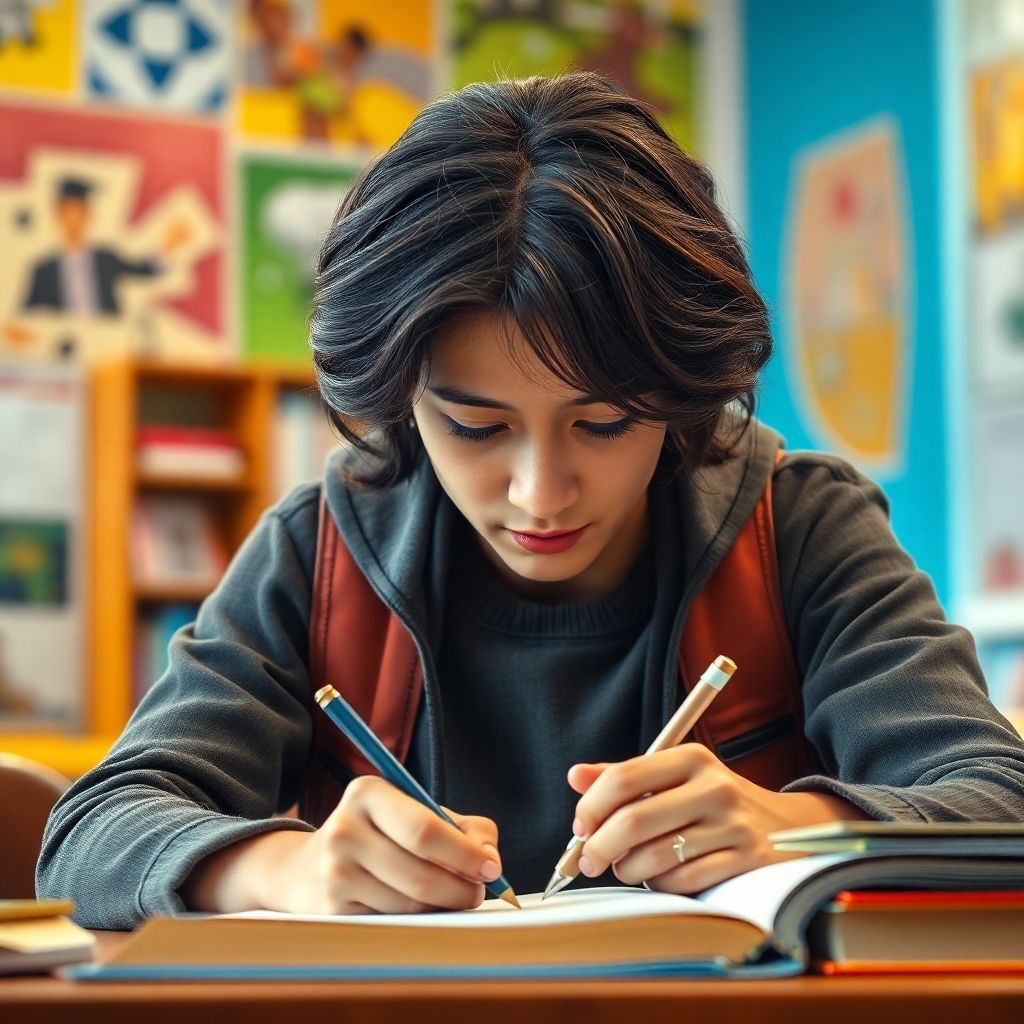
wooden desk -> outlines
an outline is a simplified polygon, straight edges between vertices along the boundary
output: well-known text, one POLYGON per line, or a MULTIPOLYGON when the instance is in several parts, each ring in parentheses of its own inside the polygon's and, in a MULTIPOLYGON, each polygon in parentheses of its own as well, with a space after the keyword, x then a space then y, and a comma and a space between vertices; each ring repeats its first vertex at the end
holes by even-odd
MULTIPOLYGON (((90 1024, 155 1024, 243 1019, 249 1024, 351 1024, 481 1024, 681 1024, 753 1024, 762 1020, 835 1024, 966 1024, 1022 1024, 1024 1020, 1024 974, 997 976, 920 976, 861 978, 806 977, 768 981, 677 981, 406 983, 73 983, 50 977, 0 978, 0 1021, 12 1024, 90 1024)), ((126 939, 126 934, 100 933, 100 958, 106 958, 126 939)))

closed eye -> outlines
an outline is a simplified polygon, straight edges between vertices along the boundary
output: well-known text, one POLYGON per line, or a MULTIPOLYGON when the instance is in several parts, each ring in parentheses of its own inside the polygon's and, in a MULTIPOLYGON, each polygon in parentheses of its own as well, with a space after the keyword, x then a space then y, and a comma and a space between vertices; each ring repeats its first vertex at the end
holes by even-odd
MULTIPOLYGON (((622 437, 635 427, 636 421, 634 417, 628 416, 609 423, 599 423, 587 421, 578 421, 574 424, 592 437, 611 440, 622 437)), ((443 416, 448 425, 448 433, 460 439, 471 441, 484 441, 507 429, 506 424, 495 424, 480 428, 471 428, 448 416, 443 416)))
POLYGON ((481 428, 470 428, 447 416, 443 416, 448 424, 448 433, 458 438, 470 441, 483 441, 508 428, 503 424, 496 424, 481 428))

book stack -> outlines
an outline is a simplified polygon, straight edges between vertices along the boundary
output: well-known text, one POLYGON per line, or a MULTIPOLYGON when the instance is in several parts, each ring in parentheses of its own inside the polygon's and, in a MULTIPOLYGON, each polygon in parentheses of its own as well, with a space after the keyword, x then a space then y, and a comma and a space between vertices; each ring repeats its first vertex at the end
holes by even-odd
POLYGON ((278 402, 275 431, 273 473, 275 496, 282 497, 301 483, 320 478, 327 455, 338 444, 338 440, 332 432, 318 396, 314 393, 299 391, 283 391, 278 402))
POLYGON ((1018 824, 930 823, 882 823, 869 821, 832 823, 777 833, 772 838, 777 850, 853 860, 847 876, 857 885, 834 893, 807 924, 805 945, 810 964, 822 974, 1024 971, 1024 826, 1018 824), (995 874, 1001 862, 1010 868, 1005 878, 995 874))
POLYGON ((133 517, 132 542, 133 565, 136 582, 144 587, 163 588, 191 588, 196 591, 205 591, 215 586, 227 565, 228 557, 226 545, 208 503, 197 496, 152 494, 140 497, 135 506, 133 517))
POLYGON ((245 457, 237 438, 229 431, 222 429, 150 424, 139 426, 136 436, 136 464, 140 473, 157 476, 212 479, 232 479, 241 476, 245 469, 245 457))

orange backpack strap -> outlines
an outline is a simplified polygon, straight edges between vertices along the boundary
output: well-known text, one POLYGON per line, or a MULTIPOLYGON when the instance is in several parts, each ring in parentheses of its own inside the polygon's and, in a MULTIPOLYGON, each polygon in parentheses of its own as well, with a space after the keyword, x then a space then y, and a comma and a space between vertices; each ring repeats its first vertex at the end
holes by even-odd
POLYGON ((696 725, 692 737, 715 751, 733 770, 767 789, 778 790, 788 782, 817 770, 817 757, 803 732, 802 680, 795 661, 782 600, 775 543, 771 479, 750 518, 691 606, 681 639, 678 660, 683 688, 688 691, 718 654, 727 655, 737 663, 737 673, 696 725))
POLYGON ((313 688, 310 694, 314 735, 299 814, 318 827, 335 808, 345 786, 331 771, 332 762, 353 775, 378 774, 312 701, 313 692, 326 684, 334 686, 399 760, 406 760, 423 686, 422 669, 414 641, 400 619, 380 599, 352 557, 325 502, 321 496, 309 635, 309 670, 313 688))

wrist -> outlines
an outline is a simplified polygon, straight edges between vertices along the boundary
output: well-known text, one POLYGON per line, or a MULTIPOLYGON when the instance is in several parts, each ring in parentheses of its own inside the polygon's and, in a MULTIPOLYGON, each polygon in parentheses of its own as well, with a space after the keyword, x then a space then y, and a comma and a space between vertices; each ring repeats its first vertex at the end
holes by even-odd
POLYGON ((178 891, 188 909, 216 913, 232 913, 256 909, 279 909, 288 875, 287 863, 293 850, 308 837, 308 833, 288 830, 263 833, 240 840, 209 855, 197 864, 178 891))
POLYGON ((832 821, 857 820, 870 820, 871 816, 855 805, 841 797, 831 794, 806 792, 781 794, 790 799, 790 809, 793 813, 793 824, 789 827, 807 826, 826 823, 832 821))

